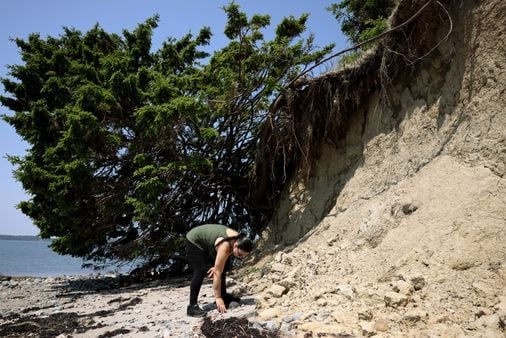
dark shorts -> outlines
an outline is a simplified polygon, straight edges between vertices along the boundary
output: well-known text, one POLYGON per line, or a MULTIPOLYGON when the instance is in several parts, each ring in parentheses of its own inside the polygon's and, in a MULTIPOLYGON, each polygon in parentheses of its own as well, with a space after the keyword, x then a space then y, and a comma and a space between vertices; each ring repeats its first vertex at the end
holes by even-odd
POLYGON ((201 271, 203 270, 207 271, 214 266, 214 260, 211 256, 201 249, 186 239, 186 249, 187 259, 191 267, 194 271, 197 270, 201 271))

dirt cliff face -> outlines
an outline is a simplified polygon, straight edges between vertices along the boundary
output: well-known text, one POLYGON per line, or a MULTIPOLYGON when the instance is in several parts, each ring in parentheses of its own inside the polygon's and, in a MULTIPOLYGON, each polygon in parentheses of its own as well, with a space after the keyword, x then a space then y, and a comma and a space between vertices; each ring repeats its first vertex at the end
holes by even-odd
MULTIPOLYGON (((264 256, 244 277, 253 293, 260 294, 259 318, 278 322, 304 332, 366 336, 474 336, 503 337, 506 323, 506 125, 506 4, 503 0, 463 1, 434 1, 412 22, 394 33, 356 67, 315 79, 292 100, 300 120, 306 119, 304 133, 317 134, 309 179, 300 170, 284 191, 272 223, 263 235, 262 250, 273 254, 264 256)), ((402 1, 392 19, 393 26, 405 22, 425 1, 402 1)))

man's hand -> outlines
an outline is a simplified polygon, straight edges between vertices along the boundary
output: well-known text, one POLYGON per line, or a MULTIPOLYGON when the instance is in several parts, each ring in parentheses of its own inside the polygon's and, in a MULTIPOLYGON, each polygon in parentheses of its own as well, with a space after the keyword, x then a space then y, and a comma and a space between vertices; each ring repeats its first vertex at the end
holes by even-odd
POLYGON ((211 267, 207 272, 207 276, 208 278, 212 278, 214 274, 215 267, 211 267))
POLYGON ((220 298, 216 298, 216 302, 217 308, 219 312, 219 313, 223 313, 227 312, 225 304, 223 298, 219 297, 220 298))

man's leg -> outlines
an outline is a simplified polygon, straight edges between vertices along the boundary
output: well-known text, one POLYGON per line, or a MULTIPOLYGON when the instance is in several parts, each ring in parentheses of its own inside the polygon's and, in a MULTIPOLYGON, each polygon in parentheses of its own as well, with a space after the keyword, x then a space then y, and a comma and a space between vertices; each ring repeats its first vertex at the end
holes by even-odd
POLYGON ((189 304, 192 305, 196 305, 198 302, 198 296, 204 279, 206 275, 206 270, 196 270, 196 268, 193 272, 193 275, 190 288, 190 299, 189 304))
POLYGON ((198 296, 204 279, 207 273, 208 268, 207 257, 204 251, 201 250, 193 244, 187 240, 187 245, 186 249, 187 253, 187 258, 193 271, 193 275, 191 284, 190 289, 189 304, 187 308, 187 314, 191 316, 203 316, 207 313, 198 306, 198 296))

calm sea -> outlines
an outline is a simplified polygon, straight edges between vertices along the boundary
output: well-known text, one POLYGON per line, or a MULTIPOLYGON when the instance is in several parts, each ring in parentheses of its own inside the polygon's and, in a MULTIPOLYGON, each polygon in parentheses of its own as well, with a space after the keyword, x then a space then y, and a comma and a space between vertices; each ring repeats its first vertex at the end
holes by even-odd
MULTIPOLYGON (((91 269, 82 269, 81 266, 84 260, 72 257, 58 255, 49 248, 50 240, 34 240, 0 239, 0 275, 11 276, 22 276, 43 277, 69 275, 86 275, 98 272, 91 269)), ((115 266, 100 272, 108 272, 117 270, 115 266)))

